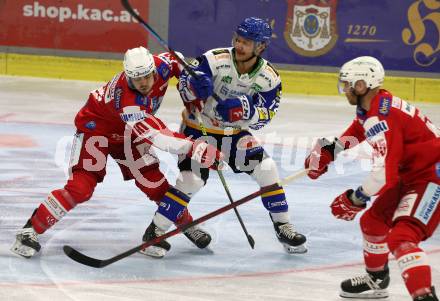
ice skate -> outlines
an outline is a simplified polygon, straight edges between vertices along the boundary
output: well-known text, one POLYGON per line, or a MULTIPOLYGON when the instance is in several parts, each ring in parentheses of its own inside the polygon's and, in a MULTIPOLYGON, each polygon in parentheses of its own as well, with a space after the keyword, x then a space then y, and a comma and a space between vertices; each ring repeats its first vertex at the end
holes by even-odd
POLYGON ((269 215, 273 223, 277 238, 283 246, 286 252, 290 254, 299 254, 306 253, 307 249, 305 245, 306 240, 305 236, 297 232, 294 227, 291 223, 287 223, 275 222, 270 212, 269 215))
MULTIPOLYGON (((171 246, 166 240, 163 240, 151 246, 141 250, 139 252, 146 255, 156 258, 160 258, 164 257, 166 253, 170 250, 171 246)), ((163 235, 166 232, 162 230, 155 225, 153 221, 151 223, 146 230, 143 236, 143 241, 147 241, 152 240, 159 236, 163 235)))
POLYGON ((367 272, 367 274, 361 276, 357 276, 346 280, 341 283, 341 289, 340 296, 344 298, 353 298, 372 299, 376 299, 387 298, 389 294, 386 288, 387 288, 390 282, 389 271, 387 267, 384 271, 372 272, 367 272))
POLYGON ((414 298, 414 301, 439 301, 439 300, 436 295, 434 287, 431 287, 431 293, 429 293, 425 295, 414 298))
POLYGON ((183 232, 186 237, 199 248, 202 249, 206 248, 210 243, 211 242, 211 238, 210 234, 205 231, 197 226, 194 226, 189 228, 183 232))
POLYGON ((307 249, 305 245, 306 240, 305 236, 297 232, 292 224, 288 223, 278 223, 274 222, 274 226, 277 238, 281 243, 287 253, 292 254, 299 254, 306 253, 307 249))
POLYGON ((30 258, 36 254, 42 248, 38 241, 38 235, 33 228, 30 220, 29 219, 25 226, 17 232, 16 236, 16 240, 12 247, 11 246, 11 251, 15 253, 26 258, 30 258))

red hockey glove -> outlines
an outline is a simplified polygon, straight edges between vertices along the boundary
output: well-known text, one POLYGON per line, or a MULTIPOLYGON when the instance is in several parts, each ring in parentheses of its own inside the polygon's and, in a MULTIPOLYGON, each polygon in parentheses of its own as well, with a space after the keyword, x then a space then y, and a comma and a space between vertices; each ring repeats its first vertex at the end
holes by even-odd
POLYGON ((315 179, 322 175, 328 170, 328 166, 336 157, 338 153, 344 150, 342 143, 336 138, 331 142, 325 138, 320 138, 317 142, 312 149, 311 153, 307 157, 304 164, 306 169, 309 169, 308 175, 311 179, 315 179))
POLYGON ((337 197, 330 206, 332 213, 336 218, 345 220, 350 221, 354 219, 357 213, 366 208, 366 203, 362 206, 358 206, 353 204, 353 202, 350 198, 353 193, 353 189, 350 189, 345 192, 337 197))
POLYGON ((202 166, 206 168, 217 169, 220 162, 224 157, 222 153, 215 147, 209 144, 202 140, 195 140, 192 148, 188 154, 192 160, 199 162, 202 166))

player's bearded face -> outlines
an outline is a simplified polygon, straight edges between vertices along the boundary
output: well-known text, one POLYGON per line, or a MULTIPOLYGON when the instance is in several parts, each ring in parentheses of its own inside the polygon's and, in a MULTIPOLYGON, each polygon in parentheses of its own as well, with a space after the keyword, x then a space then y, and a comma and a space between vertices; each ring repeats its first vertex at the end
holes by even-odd
POLYGON ((350 91, 346 92, 345 94, 347 99, 349 103, 349 104, 353 105, 357 105, 358 97, 352 92, 354 92, 351 88, 350 91))
POLYGON ((154 83, 154 72, 144 77, 134 78, 131 79, 134 86, 141 94, 146 95, 149 93, 154 83))
POLYGON ((235 58, 238 62, 247 60, 253 56, 254 46, 254 41, 247 39, 237 35, 234 35, 233 42, 233 46, 235 49, 235 58))

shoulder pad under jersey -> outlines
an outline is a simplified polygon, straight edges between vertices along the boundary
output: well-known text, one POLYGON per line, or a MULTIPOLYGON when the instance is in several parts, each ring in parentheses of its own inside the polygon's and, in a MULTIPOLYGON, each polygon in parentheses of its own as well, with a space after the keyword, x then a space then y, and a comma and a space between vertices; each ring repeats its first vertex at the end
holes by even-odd
MULTIPOLYGON (((196 63, 199 65, 204 65, 205 70, 209 67, 211 74, 215 76, 220 68, 229 68, 233 64, 232 59, 231 48, 216 48, 218 49, 213 49, 206 52, 202 56, 197 59, 196 63)), ((205 72, 207 71, 201 70, 205 72)))
POLYGON ((227 60, 231 60, 232 57, 231 50, 230 48, 216 48, 218 49, 213 49, 206 52, 205 53, 204 55, 210 60, 212 58, 213 58, 217 61, 226 59, 227 60))
POLYGON ((403 112, 413 117, 415 113, 416 108, 398 97, 394 96, 386 90, 381 89, 377 97, 377 101, 372 103, 372 107, 374 114, 381 116, 385 118, 391 114, 395 114, 394 112, 398 113, 403 112))
POLYGON ((279 74, 273 65, 267 61, 266 60, 267 64, 267 69, 271 72, 272 72, 277 76, 279 76, 279 74))
POLYGON ((218 55, 226 53, 229 53, 229 50, 226 48, 220 48, 212 50, 212 54, 214 55, 218 55))
MULTIPOLYGON (((165 81, 167 81, 170 75, 170 73, 176 73, 176 71, 172 72, 174 67, 175 68, 180 68, 177 66, 179 66, 177 61, 169 52, 165 52, 157 55, 154 55, 157 74, 165 81)), ((180 52, 175 52, 175 54, 181 58, 183 61, 183 56, 180 52)))

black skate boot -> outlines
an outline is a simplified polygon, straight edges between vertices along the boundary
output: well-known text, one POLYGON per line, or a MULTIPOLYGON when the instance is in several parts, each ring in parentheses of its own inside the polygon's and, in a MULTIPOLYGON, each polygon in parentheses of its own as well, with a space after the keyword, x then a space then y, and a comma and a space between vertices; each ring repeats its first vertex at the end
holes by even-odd
MULTIPOLYGON (((166 240, 163 240, 151 246, 141 250, 139 252, 146 255, 156 258, 160 258, 164 257, 166 253, 170 250, 171 246, 166 240)), ((142 240, 144 241, 148 241, 154 239, 159 236, 163 235, 166 232, 159 228, 153 223, 155 222, 151 222, 151 223, 146 230, 143 236, 142 240)))
POLYGON ((183 232, 185 236, 199 248, 202 249, 206 248, 210 243, 211 241, 211 236, 207 232, 196 226, 194 226, 189 228, 183 232))
POLYGON ((274 222, 271 215, 269 214, 272 220, 277 237, 283 246, 286 252, 290 254, 297 254, 306 253, 307 249, 305 245, 306 240, 305 236, 297 232, 292 224, 288 223, 282 223, 274 222))
POLYGON ((436 295, 434 287, 431 287, 431 293, 429 293, 425 295, 414 298, 414 301, 439 301, 439 300, 436 295))
POLYGON ((380 299, 388 297, 388 293, 387 288, 390 282, 389 270, 387 265, 384 270, 376 272, 371 272, 367 271, 367 274, 361 276, 357 276, 346 280, 341 283, 341 289, 340 296, 346 298, 380 299))
POLYGON ((16 235, 16 240, 12 247, 11 246, 11 251, 17 254, 26 258, 30 258, 36 254, 42 248, 38 241, 38 235, 35 231, 31 224, 31 220, 29 219, 23 228, 18 231, 16 235))

